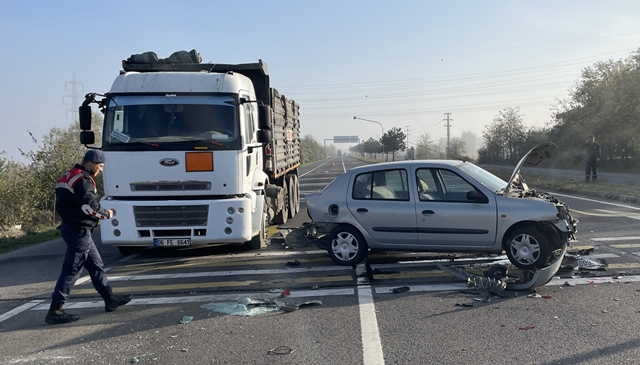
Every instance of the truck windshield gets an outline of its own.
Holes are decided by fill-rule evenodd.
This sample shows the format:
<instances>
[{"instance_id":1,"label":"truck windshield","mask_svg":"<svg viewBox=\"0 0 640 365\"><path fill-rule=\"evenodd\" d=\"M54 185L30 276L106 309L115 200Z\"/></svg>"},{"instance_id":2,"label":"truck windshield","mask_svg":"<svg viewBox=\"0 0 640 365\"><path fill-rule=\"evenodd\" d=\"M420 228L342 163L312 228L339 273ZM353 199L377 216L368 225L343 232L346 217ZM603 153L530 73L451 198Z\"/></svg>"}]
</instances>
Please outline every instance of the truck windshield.
<instances>
[{"instance_id":1,"label":"truck windshield","mask_svg":"<svg viewBox=\"0 0 640 365\"><path fill-rule=\"evenodd\" d=\"M182 149L191 145L200 145L204 144L222 146L229 148L234 148L235 144L239 144L236 104L233 98L228 96L125 95L112 96L106 111L103 133L103 146L113 150L117 150L127 146L144 144L166 148L170 145Z\"/></svg>"}]
</instances>

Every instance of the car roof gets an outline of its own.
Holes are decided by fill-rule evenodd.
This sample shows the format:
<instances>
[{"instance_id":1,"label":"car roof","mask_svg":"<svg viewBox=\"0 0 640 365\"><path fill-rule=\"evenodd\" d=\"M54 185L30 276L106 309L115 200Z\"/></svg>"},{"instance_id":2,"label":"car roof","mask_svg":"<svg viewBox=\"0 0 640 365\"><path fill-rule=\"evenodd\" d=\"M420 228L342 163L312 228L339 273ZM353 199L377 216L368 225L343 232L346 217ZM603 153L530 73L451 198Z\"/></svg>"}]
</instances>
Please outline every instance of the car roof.
<instances>
[{"instance_id":1,"label":"car roof","mask_svg":"<svg viewBox=\"0 0 640 365\"><path fill-rule=\"evenodd\" d=\"M427 167L441 168L444 167L453 167L465 162L466 161L458 160L405 160L401 161L385 162L355 167L350 170L350 172L358 173L368 171L381 170L399 168L407 168L413 165L417 165Z\"/></svg>"}]
</instances>

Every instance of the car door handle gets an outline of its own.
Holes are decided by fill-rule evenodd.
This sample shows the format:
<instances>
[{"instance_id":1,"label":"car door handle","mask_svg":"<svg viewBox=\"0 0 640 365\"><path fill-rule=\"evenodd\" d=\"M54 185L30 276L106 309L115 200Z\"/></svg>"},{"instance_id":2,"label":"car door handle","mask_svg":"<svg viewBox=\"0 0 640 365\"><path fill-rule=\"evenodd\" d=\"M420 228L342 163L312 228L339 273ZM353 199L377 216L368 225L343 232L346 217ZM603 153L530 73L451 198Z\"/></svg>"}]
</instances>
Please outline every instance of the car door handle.
<instances>
[{"instance_id":1,"label":"car door handle","mask_svg":"<svg viewBox=\"0 0 640 365\"><path fill-rule=\"evenodd\" d=\"M359 213L368 213L368 210L365 208L358 208L356 211Z\"/></svg>"},{"instance_id":2,"label":"car door handle","mask_svg":"<svg viewBox=\"0 0 640 365\"><path fill-rule=\"evenodd\" d=\"M431 215L435 214L435 212L431 210L423 210L422 213L424 215Z\"/></svg>"}]
</instances>

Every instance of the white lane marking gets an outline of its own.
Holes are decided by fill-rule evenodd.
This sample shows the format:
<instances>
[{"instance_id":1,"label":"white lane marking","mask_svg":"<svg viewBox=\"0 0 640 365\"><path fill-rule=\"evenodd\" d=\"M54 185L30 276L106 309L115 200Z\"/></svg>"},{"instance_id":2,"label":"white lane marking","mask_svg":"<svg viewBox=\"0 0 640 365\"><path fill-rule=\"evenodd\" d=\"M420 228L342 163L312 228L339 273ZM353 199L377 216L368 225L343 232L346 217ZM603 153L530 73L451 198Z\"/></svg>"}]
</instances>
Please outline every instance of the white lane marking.
<instances>
[{"instance_id":1,"label":"white lane marking","mask_svg":"<svg viewBox=\"0 0 640 365\"><path fill-rule=\"evenodd\" d=\"M634 219L640 220L640 214L636 213L632 213L619 211L606 210L602 209L596 209L594 210L609 214L621 216Z\"/></svg>"},{"instance_id":2,"label":"white lane marking","mask_svg":"<svg viewBox=\"0 0 640 365\"><path fill-rule=\"evenodd\" d=\"M640 210L640 208L627 205L620 204L603 201L592 199L580 197L569 195L557 193L549 192L549 194L571 198L581 200L593 202L610 205L620 207L636 210Z\"/></svg>"},{"instance_id":3,"label":"white lane marking","mask_svg":"<svg viewBox=\"0 0 640 365\"><path fill-rule=\"evenodd\" d=\"M370 286L358 286L358 297L360 312L361 327L363 350L363 355L364 365L384 365L384 360L379 332L371 288Z\"/></svg>"},{"instance_id":4,"label":"white lane marking","mask_svg":"<svg viewBox=\"0 0 640 365\"><path fill-rule=\"evenodd\" d=\"M242 253L227 255L223 258L236 258L241 257L239 258L248 257L267 257L290 256L302 255L309 254L307 255L323 254L327 254L327 250L311 250L307 251L294 251L272 252L246 253Z\"/></svg>"},{"instance_id":5,"label":"white lane marking","mask_svg":"<svg viewBox=\"0 0 640 365\"><path fill-rule=\"evenodd\" d=\"M90 280L90 276L88 275L86 275L78 279L74 285L78 285L83 284ZM110 268L103 268L104 273L105 272L107 272L112 269Z\"/></svg>"},{"instance_id":6,"label":"white lane marking","mask_svg":"<svg viewBox=\"0 0 640 365\"><path fill-rule=\"evenodd\" d=\"M333 161L333 159L329 160L328 160L316 167L310 170L303 174L299 175L299 177L302 177L314 171L323 166L327 163L331 161Z\"/></svg>"},{"instance_id":7,"label":"white lane marking","mask_svg":"<svg viewBox=\"0 0 640 365\"><path fill-rule=\"evenodd\" d=\"M622 276L620 279L612 277L590 277L571 279L555 278L545 285L552 286L561 286L566 283L578 285L587 284L612 283L635 282L640 281L640 276Z\"/></svg>"},{"instance_id":8,"label":"white lane marking","mask_svg":"<svg viewBox=\"0 0 640 365\"><path fill-rule=\"evenodd\" d=\"M276 299L280 297L280 293L268 293L261 292L257 293L246 293L228 294L206 295L197 296L177 297L141 298L134 298L126 306L137 305L159 305L189 303L235 301L245 298L258 299ZM350 295L354 295L356 291L352 288L344 288L346 289L306 290L297 291L293 289L287 298L320 297ZM68 309L99 308L104 306L104 302L101 299L96 301L74 302L67 302L63 308ZM30 310L48 310L48 304L35 306Z\"/></svg>"},{"instance_id":9,"label":"white lane marking","mask_svg":"<svg viewBox=\"0 0 640 365\"><path fill-rule=\"evenodd\" d=\"M456 290L461 290L468 289L467 284L435 284L431 285L419 285L409 286L410 289L409 292L441 291ZM387 286L385 287L376 287L375 290L377 294L384 294L393 293L393 289L399 286L395 286L391 287Z\"/></svg>"},{"instance_id":10,"label":"white lane marking","mask_svg":"<svg viewBox=\"0 0 640 365\"><path fill-rule=\"evenodd\" d=\"M617 258L621 256L614 254L608 254L604 253L606 254L591 254L582 256L582 257L589 258L596 258L600 259L605 258Z\"/></svg>"},{"instance_id":11,"label":"white lane marking","mask_svg":"<svg viewBox=\"0 0 640 365\"><path fill-rule=\"evenodd\" d=\"M342 164L343 170L346 174L346 172L347 171L344 163L344 155L342 158Z\"/></svg>"},{"instance_id":12,"label":"white lane marking","mask_svg":"<svg viewBox=\"0 0 640 365\"><path fill-rule=\"evenodd\" d=\"M283 269L272 269L250 270L220 271L184 273L164 274L136 275L110 276L108 281L129 281L146 280L169 279L195 278L200 277L217 277L243 275L261 275L284 274L316 272L339 271L352 270L352 267L340 266L323 266L318 267L297 268Z\"/></svg>"},{"instance_id":13,"label":"white lane marking","mask_svg":"<svg viewBox=\"0 0 640 365\"><path fill-rule=\"evenodd\" d=\"M38 305L44 301L45 300L34 300L13 309L1 315L0 316L0 322L2 322L18 314L34 307ZM50 305L46 305L46 309L48 310Z\"/></svg>"},{"instance_id":14,"label":"white lane marking","mask_svg":"<svg viewBox=\"0 0 640 365\"><path fill-rule=\"evenodd\" d=\"M617 241L636 240L640 240L640 236L630 236L626 237L616 237L596 238L592 238L589 240L602 242L609 241Z\"/></svg>"}]
</instances>

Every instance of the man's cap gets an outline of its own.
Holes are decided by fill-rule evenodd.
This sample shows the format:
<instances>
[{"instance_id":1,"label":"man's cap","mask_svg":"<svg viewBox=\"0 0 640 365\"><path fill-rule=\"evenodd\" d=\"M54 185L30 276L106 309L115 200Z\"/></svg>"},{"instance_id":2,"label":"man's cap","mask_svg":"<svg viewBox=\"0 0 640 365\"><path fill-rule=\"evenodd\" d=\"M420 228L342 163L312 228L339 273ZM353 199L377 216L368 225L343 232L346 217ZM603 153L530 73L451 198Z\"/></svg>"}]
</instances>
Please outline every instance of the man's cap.
<instances>
[{"instance_id":1,"label":"man's cap","mask_svg":"<svg viewBox=\"0 0 640 365\"><path fill-rule=\"evenodd\" d=\"M106 157L103 151L95 149L89 149L85 154L84 159L85 161L89 161L95 163L105 163L106 161Z\"/></svg>"}]
</instances>

